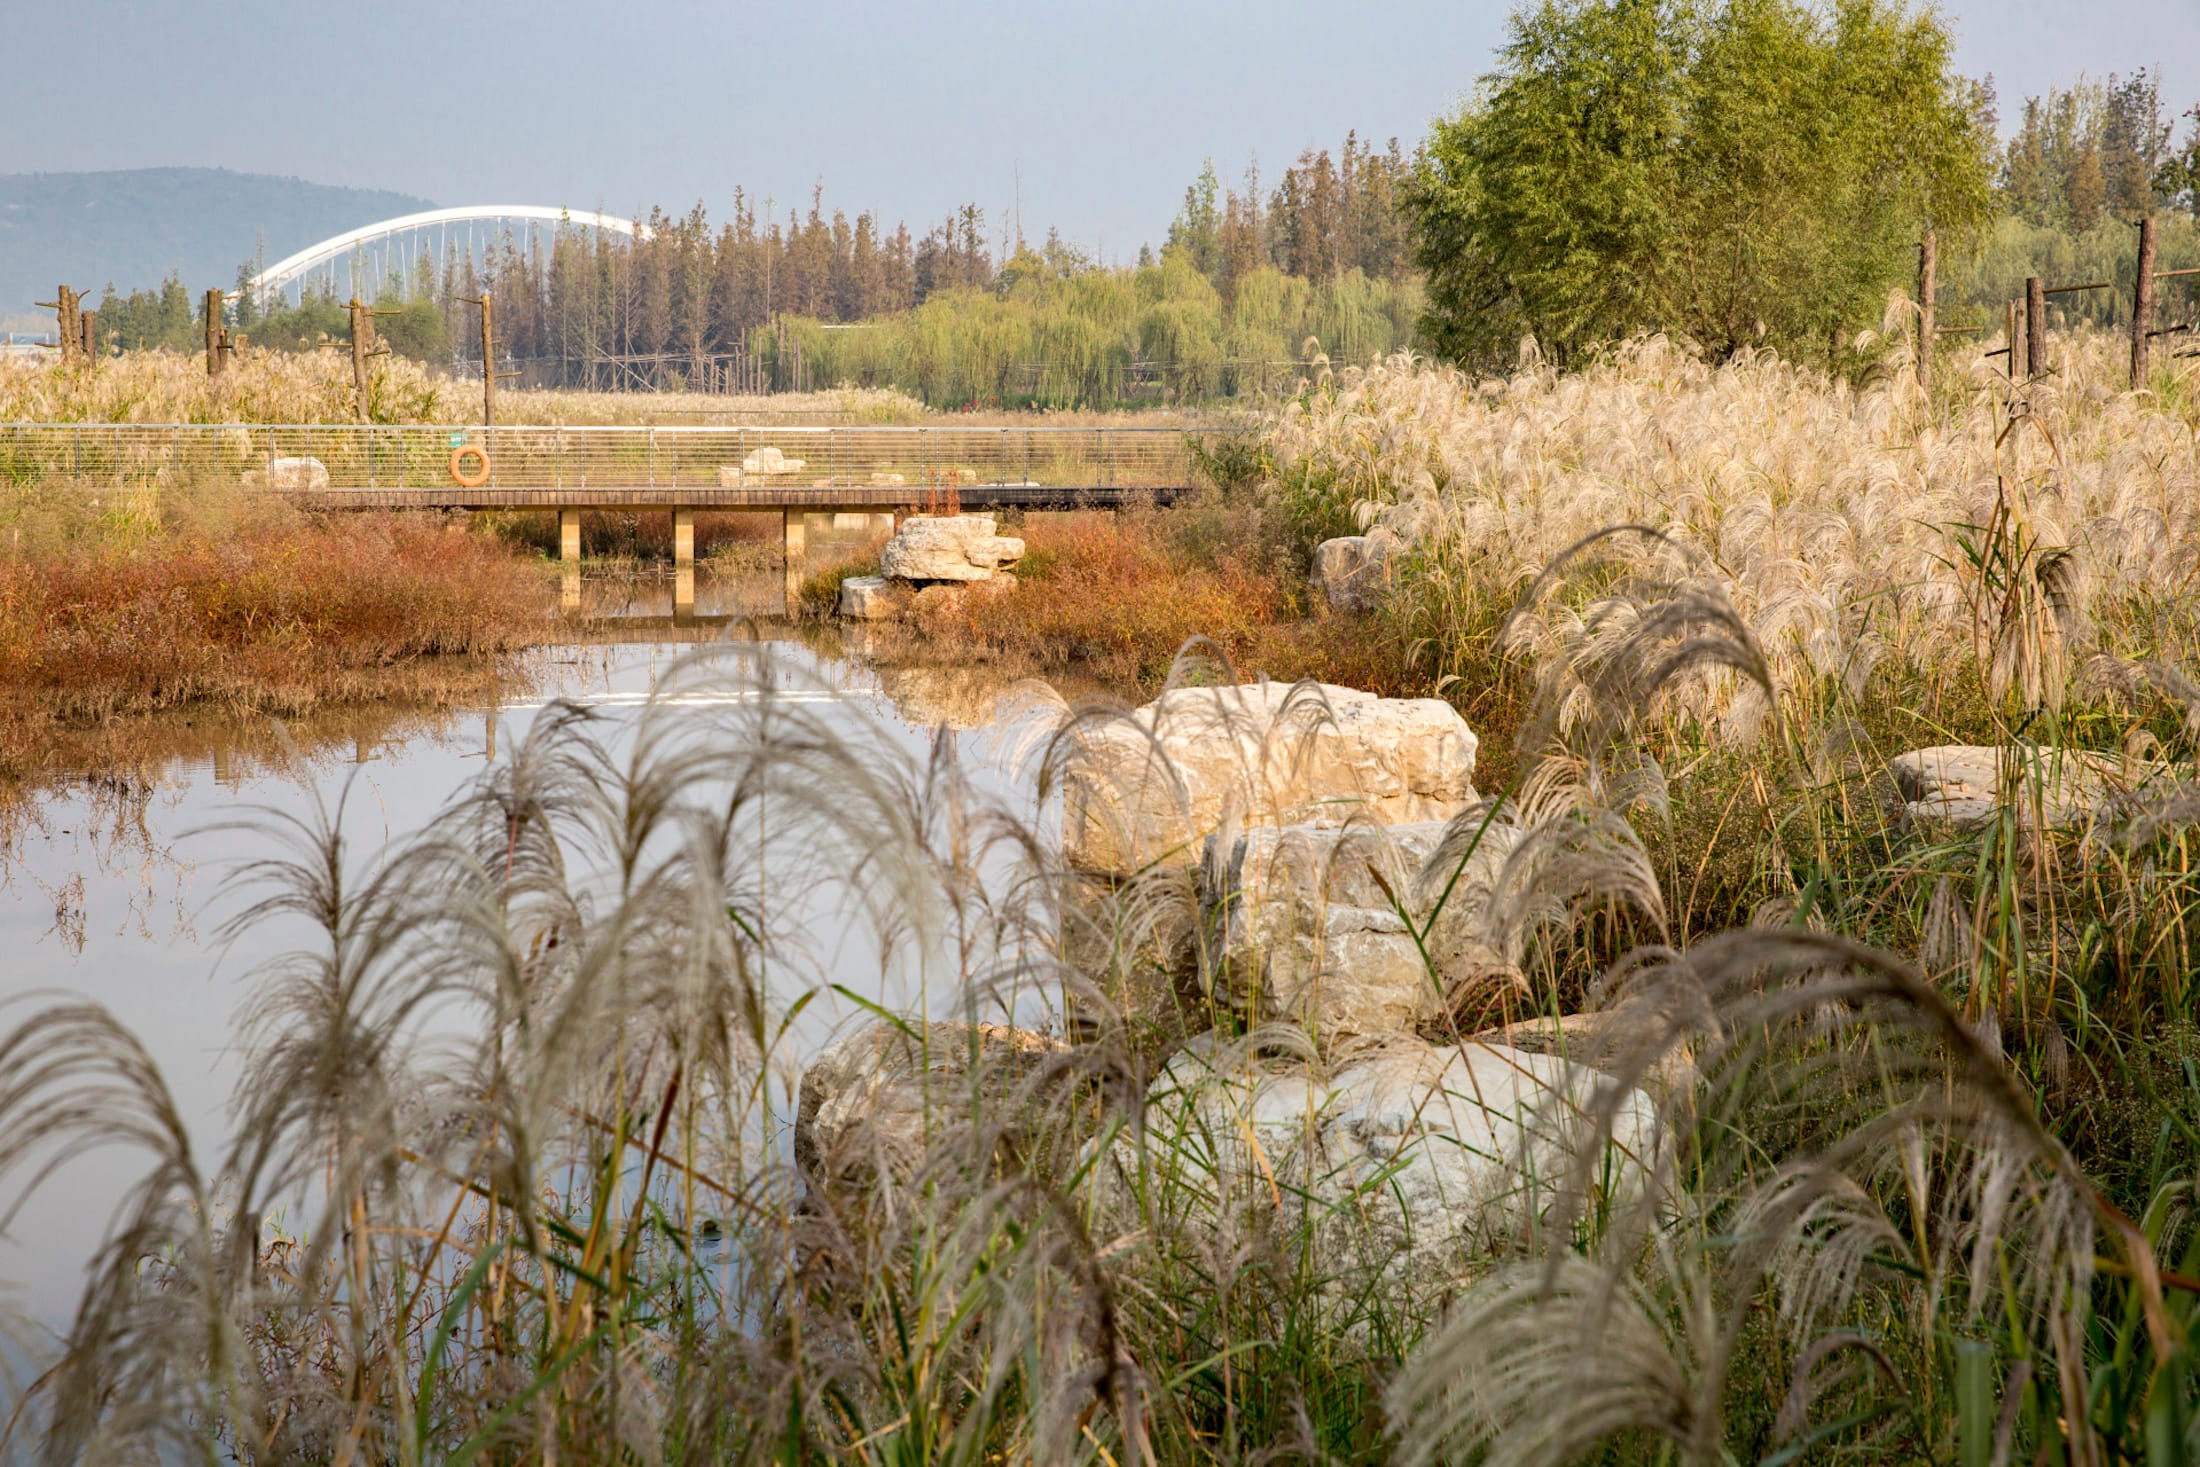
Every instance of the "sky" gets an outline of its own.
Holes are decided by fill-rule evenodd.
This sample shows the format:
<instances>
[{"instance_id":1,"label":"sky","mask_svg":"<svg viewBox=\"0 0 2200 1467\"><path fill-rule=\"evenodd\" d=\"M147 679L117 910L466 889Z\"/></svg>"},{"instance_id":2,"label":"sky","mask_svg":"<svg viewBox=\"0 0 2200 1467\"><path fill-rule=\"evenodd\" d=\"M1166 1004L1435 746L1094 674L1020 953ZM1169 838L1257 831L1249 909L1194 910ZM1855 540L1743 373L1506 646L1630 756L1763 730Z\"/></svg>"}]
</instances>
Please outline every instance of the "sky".
<instances>
[{"instance_id":1,"label":"sky","mask_svg":"<svg viewBox=\"0 0 2200 1467\"><path fill-rule=\"evenodd\" d=\"M1028 236L1055 226L1081 247L1114 260L1161 236L1205 157L1231 180L1256 156L1270 180L1305 147L1338 145L1347 129L1410 146L1492 66L1510 0L1362 0L1358 3L968 0L862 5L843 0L717 3L688 0L384 0L344 6L264 0L0 0L0 33L14 62L0 86L0 173L197 164L401 191L448 204L529 203L630 212L702 202L721 213L738 184L784 213L822 183L827 205L924 226L969 199L986 208L994 233L1018 214ZM2006 119L2023 96L2076 78L2157 66L2176 112L2200 100L2200 0L1947 0L1963 71L1995 77Z\"/></svg>"}]
</instances>

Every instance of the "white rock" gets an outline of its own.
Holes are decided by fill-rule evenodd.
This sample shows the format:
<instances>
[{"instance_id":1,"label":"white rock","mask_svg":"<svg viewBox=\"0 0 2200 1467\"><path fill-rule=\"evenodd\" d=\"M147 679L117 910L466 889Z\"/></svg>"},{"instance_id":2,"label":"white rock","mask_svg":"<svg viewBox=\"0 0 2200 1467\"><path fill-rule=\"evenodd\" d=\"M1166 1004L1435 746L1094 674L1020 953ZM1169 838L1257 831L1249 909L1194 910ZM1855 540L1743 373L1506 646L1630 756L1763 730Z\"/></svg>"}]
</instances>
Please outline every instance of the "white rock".
<instances>
[{"instance_id":1,"label":"white rock","mask_svg":"<svg viewBox=\"0 0 2200 1467\"><path fill-rule=\"evenodd\" d=\"M2089 824L2116 801L2167 777L2166 767L2154 761L2129 761L2093 753L2038 746L2004 750L1989 746L1938 746L1901 753L1888 762L1905 815L1916 821L1971 831L1992 821L2007 802L2002 789L2002 760L2007 757L2018 794L2017 809L2026 821L2041 820L2049 827L2075 829Z\"/></svg>"},{"instance_id":2,"label":"white rock","mask_svg":"<svg viewBox=\"0 0 2200 1467\"><path fill-rule=\"evenodd\" d=\"M1640 1196L1658 1128L1649 1098L1559 1056L1476 1042L1434 1046L1406 1036L1388 1040L1327 1071L1306 1053L1257 1053L1249 1043L1202 1035L1181 1048L1148 1090L1142 1138L1116 1143L1107 1158L1118 1188L1142 1187L1147 1229L1203 1248L1211 1240L1246 1236L1254 1217L1271 1220L1285 1248L1311 1241L1309 1271L1345 1298L1371 1282L1411 1290L1446 1286L1519 1244L1579 1179L1577 1159L1592 1160L1587 1183L1616 1195ZM1607 1134L1593 1120L1601 1101L1614 1116Z\"/></svg>"},{"instance_id":3,"label":"white rock","mask_svg":"<svg viewBox=\"0 0 2200 1467\"><path fill-rule=\"evenodd\" d=\"M745 474L768 476L796 473L804 467L807 460L787 457L780 448L773 446L762 446L744 457L741 467Z\"/></svg>"},{"instance_id":4,"label":"white rock","mask_svg":"<svg viewBox=\"0 0 2200 1467\"><path fill-rule=\"evenodd\" d=\"M1022 558L1025 548L1023 540L996 534L997 522L988 515L962 515L954 516L910 516L881 551L881 572L887 578L914 581L983 581Z\"/></svg>"},{"instance_id":5,"label":"white rock","mask_svg":"<svg viewBox=\"0 0 2200 1467\"><path fill-rule=\"evenodd\" d=\"M1478 822L1461 831L1455 854L1435 862L1449 824L1422 822L1384 828L1365 822L1346 827L1297 825L1249 830L1223 851L1220 836L1209 839L1206 861L1209 905L1221 907L1224 963L1217 969L1221 997L1255 1019L1291 1020L1323 1038L1403 1032L1441 1017L1469 986L1518 982L1512 956L1490 935L1489 901L1504 863L1521 838L1515 826Z\"/></svg>"},{"instance_id":6,"label":"white rock","mask_svg":"<svg viewBox=\"0 0 2200 1467\"><path fill-rule=\"evenodd\" d=\"M1069 863L1088 872L1124 876L1156 863L1193 864L1228 812L1243 827L1298 824L1343 825L1356 818L1389 825L1448 820L1477 798L1472 781L1478 740L1455 709L1437 699L1398 700L1331 685L1259 683L1232 687L1175 689L1131 715L1074 730L1064 768L1064 847Z\"/></svg>"},{"instance_id":7,"label":"white rock","mask_svg":"<svg viewBox=\"0 0 2200 1467\"><path fill-rule=\"evenodd\" d=\"M973 1103L1013 1105L1015 1084L1066 1045L1059 1039L1010 1026L917 1021L905 1027L875 1020L824 1050L802 1074L792 1139L794 1160L815 1185L866 1188L882 1180L905 1181L923 1160L931 1143L951 1127L971 1122ZM982 1082L974 1094L969 1082L975 1060Z\"/></svg>"},{"instance_id":8,"label":"white rock","mask_svg":"<svg viewBox=\"0 0 2200 1467\"><path fill-rule=\"evenodd\" d=\"M716 470L718 486L723 488L742 487L745 482L745 473L740 465L718 465Z\"/></svg>"},{"instance_id":9,"label":"white rock","mask_svg":"<svg viewBox=\"0 0 2200 1467\"><path fill-rule=\"evenodd\" d=\"M903 487L906 483L905 475L897 472L873 471L868 476L869 487L879 488L884 487Z\"/></svg>"},{"instance_id":10,"label":"white rock","mask_svg":"<svg viewBox=\"0 0 2200 1467\"><path fill-rule=\"evenodd\" d=\"M1314 551L1308 582L1335 609L1349 611L1372 610L1388 583L1388 562L1400 543L1394 534L1379 527L1364 535L1333 538L1320 543Z\"/></svg>"},{"instance_id":11,"label":"white rock","mask_svg":"<svg viewBox=\"0 0 2200 1467\"><path fill-rule=\"evenodd\" d=\"M892 620L901 614L905 597L881 577L849 577L841 581L837 613L844 618L866 621Z\"/></svg>"},{"instance_id":12,"label":"white rock","mask_svg":"<svg viewBox=\"0 0 2200 1467\"><path fill-rule=\"evenodd\" d=\"M248 479L248 485L256 487L260 483L278 491L317 491L329 488L331 481L328 470L321 460L311 457L284 457L274 459L258 480Z\"/></svg>"}]
</instances>

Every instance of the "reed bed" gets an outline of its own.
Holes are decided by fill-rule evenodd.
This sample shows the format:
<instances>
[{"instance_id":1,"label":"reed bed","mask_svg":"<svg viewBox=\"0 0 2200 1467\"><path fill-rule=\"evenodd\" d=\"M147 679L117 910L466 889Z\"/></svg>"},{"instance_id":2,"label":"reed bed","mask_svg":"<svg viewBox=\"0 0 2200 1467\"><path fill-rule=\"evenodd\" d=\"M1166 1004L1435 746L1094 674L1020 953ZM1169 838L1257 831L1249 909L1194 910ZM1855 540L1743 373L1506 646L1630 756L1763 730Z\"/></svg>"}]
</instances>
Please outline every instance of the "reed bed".
<instances>
[{"instance_id":1,"label":"reed bed","mask_svg":"<svg viewBox=\"0 0 2200 1467\"><path fill-rule=\"evenodd\" d=\"M62 1339L28 1341L3 1451L76 1459L892 1462L1756 1462L2181 1463L2200 1457L2200 1041L2191 1020L2200 902L2185 703L2195 410L2174 373L2141 398L2111 389L2106 344L2078 340L2057 379L2016 391L1979 369L1917 394L1899 356L1861 389L1757 356L1713 366L1666 342L1634 342L1580 374L1478 382L1404 359L1330 379L1272 425L1265 487L1143 519L1028 528L1041 641L1138 606L1157 629L1190 569L1281 615L1312 537L1363 523L1391 546L1377 610L1313 623L1384 649L1511 746L1411 886L1448 895L1496 821L1517 831L1515 854L1464 898L1505 940L1508 986L1411 1037L1462 1058L1538 1035L1573 1065L1542 1144L1496 1156L1507 1204L1406 1269L1391 1169L1348 1177L1319 1129L1276 1126L1287 1092L1229 1075L1339 1076L1385 1047L1255 1018L1190 879L1158 869L1107 885L1067 866L1046 804L1075 748L1127 711L1093 702L1025 724L1041 805L973 776L944 737L915 752L751 645L714 646L675 667L631 729L554 707L413 841L362 851L341 806L264 822L269 856L240 874L262 897L242 920L304 935L246 996L231 1137L210 1156L190 1147L161 1078L118 1019L63 994L19 997L1 1016L0 1196L34 1191L59 1159L101 1142L145 1156ZM862 1111L915 1106L917 1142L821 1155L788 1148L804 1022L836 991L925 1055L915 1101L882 1069ZM2010 797L1978 828L1935 829L1892 813L1884 754L1960 732L2009 750ZM2043 818L2038 753L2067 743L2159 761L2163 776L2076 829ZM922 977L911 1011L875 1010L829 966L857 946ZM1165 951L1190 954L1165 1023L1125 1000ZM1230 659L1203 641L1170 662L1164 688L1237 681ZM1217 731L1290 761L1284 725ZM1426 950L1439 918L1392 894ZM1022 1026L1027 1043L984 1045L982 1024Z\"/></svg>"},{"instance_id":2,"label":"reed bed","mask_svg":"<svg viewBox=\"0 0 2200 1467\"><path fill-rule=\"evenodd\" d=\"M241 923L283 922L298 947L255 979L238 1020L246 1053L229 1142L204 1157L189 1145L162 1080L118 1019L66 995L18 996L0 1040L0 1171L18 1196L86 1145L134 1147L147 1171L116 1214L69 1334L33 1357L5 1448L52 1460L716 1460L802 1462L1730 1461L1834 1450L1871 1460L2191 1460L2193 1281L2160 1261L2188 1238L2189 1175L2134 1219L2094 1187L2002 1056L1916 967L1845 938L1790 925L1642 952L1599 976L1579 1054L1602 1079L1577 1094L1568 1150L1518 1181L1526 1204L1434 1293L1397 1274L1377 1223L1383 1178L1317 1207L1320 1153L1281 1139L1262 1170L1215 1171L1216 1142L1148 1086L1163 1055L1105 1003L1092 961L1067 962L1061 933L1081 898L1028 811L984 791L943 742L911 755L847 707L835 715L765 649L720 646L675 667L629 737L607 738L584 709L552 709L417 839L380 854L354 845L344 805L264 823L270 855L238 876L260 895ZM789 1156L795 1019L833 983L823 960L850 940L923 957L921 1013L895 1022L918 1045L970 1044L920 1016L1028 1024L1046 1043L967 1053L928 1088L916 1154ZM1203 1053L1224 1068L1266 1053L1343 1066L1353 1055L1214 1009ZM1552 832L1617 811L1578 779L1516 814ZM1641 1125L1628 1186L1597 1179L1621 1114ZM1584 886L1580 862L1514 898L1532 907ZM1176 682L1230 675L1209 656L1187 656ZM825 892L838 916L826 938L801 908ZM1058 734L1121 716L1086 706Z\"/></svg>"},{"instance_id":3,"label":"reed bed","mask_svg":"<svg viewBox=\"0 0 2200 1467\"><path fill-rule=\"evenodd\" d=\"M544 574L496 542L417 517L359 514L331 521L209 496L142 496L93 512L74 502L49 512L19 502L0 543L0 695L9 710L0 744L0 770L21 773L44 758L62 730L188 705L234 713L294 715L320 704L392 700L414 704L474 693L497 676L503 657L534 640L551 606Z\"/></svg>"}]
</instances>

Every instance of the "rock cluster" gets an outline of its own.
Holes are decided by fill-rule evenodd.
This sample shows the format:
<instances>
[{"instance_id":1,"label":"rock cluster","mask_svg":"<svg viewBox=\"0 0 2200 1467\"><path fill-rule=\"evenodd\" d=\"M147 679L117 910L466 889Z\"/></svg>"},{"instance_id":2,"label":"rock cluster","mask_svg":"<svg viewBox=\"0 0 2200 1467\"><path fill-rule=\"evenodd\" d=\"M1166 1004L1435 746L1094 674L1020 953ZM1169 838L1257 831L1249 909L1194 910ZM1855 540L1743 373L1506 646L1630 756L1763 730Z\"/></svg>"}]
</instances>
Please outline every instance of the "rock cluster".
<instances>
[{"instance_id":1,"label":"rock cluster","mask_svg":"<svg viewBox=\"0 0 2200 1467\"><path fill-rule=\"evenodd\" d=\"M1159 982L1182 979L1189 960L1210 1004L1236 1015L1225 1029L1188 1033L1178 993L1118 1008L1168 1056L1142 1095L1141 1123L1087 1153L1113 1226L1160 1230L1175 1247L1240 1247L1246 1207L1313 1245L1320 1276L1347 1290L1375 1278L1441 1290L1583 1187L1641 1191L1657 1133L1652 1099L1567 1056L1564 1030L1431 1041L1464 985L1518 980L1492 900L1529 835L1499 820L1472 788L1476 739L1453 708L1435 700L1393 700L1339 687L1255 685L1174 690L1134 713L1072 729L1065 740L1063 852L1080 885L1072 925L1128 939ZM881 1024L834 1048L804 1078L795 1151L817 1186L904 1180L927 1145L926 1106L951 1096L963 1115L1010 1092L1062 1042L1019 1030L952 1027L930 1063L914 1063L909 1035ZM1083 961L1065 932L1064 962L1087 977L1124 964L1120 950ZM991 1056L998 1073L972 1086L970 1062Z\"/></svg>"},{"instance_id":2,"label":"rock cluster","mask_svg":"<svg viewBox=\"0 0 2200 1467\"><path fill-rule=\"evenodd\" d=\"M717 476L720 487L738 487L755 480L768 481L797 473L805 467L806 459L788 457L782 450L774 446L763 446L747 454L739 465L718 465Z\"/></svg>"},{"instance_id":3,"label":"rock cluster","mask_svg":"<svg viewBox=\"0 0 2200 1467\"><path fill-rule=\"evenodd\" d=\"M985 515L909 516L881 550L881 575L849 578L841 583L839 615L854 620L889 620L904 615L914 603L916 595L928 587L988 584L998 588L1015 584L1008 568L1020 561L1025 549L1023 540L998 534L997 520Z\"/></svg>"},{"instance_id":4,"label":"rock cluster","mask_svg":"<svg viewBox=\"0 0 2200 1467\"><path fill-rule=\"evenodd\" d=\"M248 488L267 488L280 491L316 491L328 489L331 481L329 471L320 459L312 457L282 457L273 459L264 469L255 468L243 472L241 483Z\"/></svg>"}]
</instances>

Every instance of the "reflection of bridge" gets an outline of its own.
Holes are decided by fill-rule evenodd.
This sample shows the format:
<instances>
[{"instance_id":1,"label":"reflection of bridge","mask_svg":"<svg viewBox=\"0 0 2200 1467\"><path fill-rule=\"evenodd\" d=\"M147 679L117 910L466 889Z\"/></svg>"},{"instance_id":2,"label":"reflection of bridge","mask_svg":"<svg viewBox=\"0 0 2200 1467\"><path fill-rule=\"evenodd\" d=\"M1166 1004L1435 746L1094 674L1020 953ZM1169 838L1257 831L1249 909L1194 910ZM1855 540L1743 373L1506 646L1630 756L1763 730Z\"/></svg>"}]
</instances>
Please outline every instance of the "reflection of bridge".
<instances>
[{"instance_id":1,"label":"reflection of bridge","mask_svg":"<svg viewBox=\"0 0 2200 1467\"><path fill-rule=\"evenodd\" d=\"M371 302L394 273L410 289L420 262L428 259L439 276L455 247L462 247L467 259L477 258L477 247L492 250L514 237L513 225L524 227L530 239L543 224L576 229L608 230L631 237L648 238L648 227L596 211L575 211L534 205L490 205L440 209L402 216L348 231L295 253L261 270L254 279L255 302L263 312L295 287L302 293L316 272L324 274L330 294L356 295ZM339 292L335 283L339 268L347 275L348 286Z\"/></svg>"},{"instance_id":2,"label":"reflection of bridge","mask_svg":"<svg viewBox=\"0 0 2200 1467\"><path fill-rule=\"evenodd\" d=\"M537 509L557 511L570 599L577 599L582 509L668 510L673 514L676 565L692 602L693 516L697 510L775 512L781 516L789 605L803 575L807 520L817 514L887 515L948 509L1117 507L1141 500L1171 501L1195 486L1203 453L1229 431L1217 428L856 427L445 427L350 425L168 425L88 424L0 424L0 482L70 482L87 489L151 490L221 484L268 489L308 509ZM458 471L476 478L476 464L457 461L461 449L479 449L488 458L477 485L459 483Z\"/></svg>"}]
</instances>

